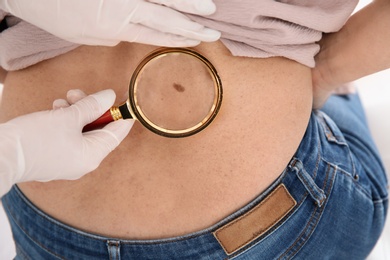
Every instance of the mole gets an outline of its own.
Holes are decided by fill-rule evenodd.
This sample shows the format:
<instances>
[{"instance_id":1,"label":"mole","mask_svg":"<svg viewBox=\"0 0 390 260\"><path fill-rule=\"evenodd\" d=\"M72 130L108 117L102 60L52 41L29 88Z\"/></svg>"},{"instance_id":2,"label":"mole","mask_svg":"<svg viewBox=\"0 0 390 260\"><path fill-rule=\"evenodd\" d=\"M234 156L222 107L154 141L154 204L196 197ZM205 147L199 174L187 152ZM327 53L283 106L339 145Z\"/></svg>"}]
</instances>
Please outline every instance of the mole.
<instances>
[{"instance_id":1,"label":"mole","mask_svg":"<svg viewBox=\"0 0 390 260\"><path fill-rule=\"evenodd\" d=\"M178 83L173 83L173 88L178 92L184 92L185 91L185 87Z\"/></svg>"}]
</instances>

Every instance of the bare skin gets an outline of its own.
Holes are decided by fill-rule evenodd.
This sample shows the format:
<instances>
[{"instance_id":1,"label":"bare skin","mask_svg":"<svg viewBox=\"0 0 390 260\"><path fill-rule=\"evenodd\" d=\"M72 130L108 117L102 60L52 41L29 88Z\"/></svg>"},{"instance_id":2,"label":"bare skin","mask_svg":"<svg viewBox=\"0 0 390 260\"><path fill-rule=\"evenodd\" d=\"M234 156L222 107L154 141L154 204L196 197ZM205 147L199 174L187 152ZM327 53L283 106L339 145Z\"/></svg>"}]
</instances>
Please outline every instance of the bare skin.
<instances>
[{"instance_id":1,"label":"bare skin","mask_svg":"<svg viewBox=\"0 0 390 260\"><path fill-rule=\"evenodd\" d=\"M108 236L130 239L146 239L170 237L197 231L210 226L243 206L262 192L281 174L298 147L306 129L312 106L312 82L310 69L293 61L282 58L256 59L233 57L220 42L209 44L203 44L195 48L209 59L217 69L222 80L224 89L224 101L219 114L213 123L202 132L194 136L182 139L171 139L155 135L136 123L129 135L117 149L105 159L97 170L76 181L56 181L45 183L36 182L19 184L20 188L33 203L48 214L65 223L85 231ZM3 122L19 115L51 108L52 100L64 97L68 89L79 88L89 94L110 87L116 91L118 104L126 99L129 77L141 58L157 47L134 44L121 44L113 48L99 47L81 47L71 52L20 71L7 73L0 118Z\"/></svg>"},{"instance_id":2,"label":"bare skin","mask_svg":"<svg viewBox=\"0 0 390 260\"><path fill-rule=\"evenodd\" d=\"M342 85L382 70L390 68L390 50L387 45L390 41L390 2L386 0L375 0L352 16L347 22L341 30L335 33L325 35L320 43L321 47L321 51L316 57L316 67L312 70L313 84L314 108L320 108L335 89Z\"/></svg>"}]
</instances>

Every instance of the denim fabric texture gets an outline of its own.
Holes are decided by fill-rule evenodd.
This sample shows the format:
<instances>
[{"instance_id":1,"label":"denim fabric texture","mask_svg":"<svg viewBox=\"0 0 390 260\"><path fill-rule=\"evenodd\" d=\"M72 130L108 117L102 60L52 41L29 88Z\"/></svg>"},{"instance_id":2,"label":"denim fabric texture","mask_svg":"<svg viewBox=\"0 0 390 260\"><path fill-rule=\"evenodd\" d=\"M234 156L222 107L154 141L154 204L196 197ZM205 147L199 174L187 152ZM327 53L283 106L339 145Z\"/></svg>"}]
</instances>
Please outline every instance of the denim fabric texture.
<instances>
[{"instance_id":1,"label":"denim fabric texture","mask_svg":"<svg viewBox=\"0 0 390 260\"><path fill-rule=\"evenodd\" d=\"M383 229L388 207L387 179L376 148L370 136L358 95L332 96L322 110L313 111L304 137L296 153L280 177L265 191L247 205L208 229L184 236L158 240L124 240L100 236L81 231L55 220L33 205L16 186L2 199L3 204L11 224L17 251L17 259L249 259L365 259L375 244ZM238 218L260 203L280 184L284 185L297 203L291 211L260 236L233 253L228 255L213 234L217 229Z\"/></svg>"}]
</instances>

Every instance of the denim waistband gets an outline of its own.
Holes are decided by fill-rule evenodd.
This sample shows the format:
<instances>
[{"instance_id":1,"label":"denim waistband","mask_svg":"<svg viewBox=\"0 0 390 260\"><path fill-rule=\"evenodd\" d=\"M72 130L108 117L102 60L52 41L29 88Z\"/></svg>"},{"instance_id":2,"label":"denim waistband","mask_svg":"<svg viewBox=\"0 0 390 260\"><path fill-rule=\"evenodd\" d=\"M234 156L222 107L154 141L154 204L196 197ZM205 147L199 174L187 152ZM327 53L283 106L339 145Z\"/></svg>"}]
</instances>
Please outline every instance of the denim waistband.
<instances>
[{"instance_id":1,"label":"denim waistband","mask_svg":"<svg viewBox=\"0 0 390 260\"><path fill-rule=\"evenodd\" d=\"M278 232L284 232L283 227L290 217L299 209L305 208L304 203L316 207L316 211L320 212L324 205L332 186L334 172L328 165L323 163L322 152L330 145L329 140L337 141L339 149L343 150L345 141L337 128L330 124L323 113L312 114L308 127L302 142L295 155L278 179L255 199L240 209L209 228L190 234L171 238L148 240L128 240L102 236L82 231L67 225L49 216L33 205L16 186L3 198L3 204L11 223L28 237L32 241L55 259L82 259L86 257L93 259L223 259L236 257L255 245L262 242L267 243L267 238L274 234L277 238ZM287 243L277 243L269 252L286 252L294 248L286 248ZM252 231L252 237L237 239L243 229L247 230L248 235ZM287 204L282 207L279 199L270 200L278 193ZM348 160L343 164L353 172L353 166ZM318 214L310 213L310 219L316 220ZM310 225L304 228L306 233L310 234ZM282 208L281 213L274 213L274 209ZM229 237L235 237L234 241L229 240ZM262 206L267 205L268 209Z\"/></svg>"}]
</instances>

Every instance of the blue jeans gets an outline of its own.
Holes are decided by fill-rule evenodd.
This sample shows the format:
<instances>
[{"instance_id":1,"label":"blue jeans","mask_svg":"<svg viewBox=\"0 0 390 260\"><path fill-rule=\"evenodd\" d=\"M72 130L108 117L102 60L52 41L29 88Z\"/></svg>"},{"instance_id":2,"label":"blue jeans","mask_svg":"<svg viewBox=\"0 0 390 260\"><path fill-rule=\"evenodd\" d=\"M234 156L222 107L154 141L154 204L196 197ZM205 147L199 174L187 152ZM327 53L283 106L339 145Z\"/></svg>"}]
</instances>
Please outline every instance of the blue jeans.
<instances>
[{"instance_id":1,"label":"blue jeans","mask_svg":"<svg viewBox=\"0 0 390 260\"><path fill-rule=\"evenodd\" d=\"M322 111L313 111L304 137L295 155L278 179L255 199L239 210L213 226L201 231L183 236L166 239L148 240L126 240L87 233L60 222L38 209L15 186L3 199L3 204L11 224L17 251L17 259L230 259L364 259L370 252L381 233L386 216L388 204L386 176L376 149L368 130L361 105L357 95L331 97Z\"/></svg>"}]
</instances>

